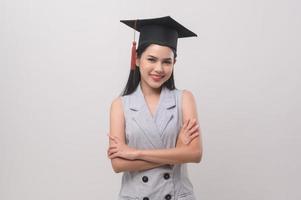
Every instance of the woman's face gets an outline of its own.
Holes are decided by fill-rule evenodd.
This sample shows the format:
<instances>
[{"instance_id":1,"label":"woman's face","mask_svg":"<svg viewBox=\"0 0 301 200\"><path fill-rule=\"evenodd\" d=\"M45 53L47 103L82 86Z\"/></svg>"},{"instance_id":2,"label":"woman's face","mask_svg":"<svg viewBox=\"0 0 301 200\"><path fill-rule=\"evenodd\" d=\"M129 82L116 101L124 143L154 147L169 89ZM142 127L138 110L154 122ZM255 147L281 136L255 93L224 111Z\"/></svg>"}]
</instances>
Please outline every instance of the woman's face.
<instances>
[{"instance_id":1,"label":"woman's face","mask_svg":"<svg viewBox=\"0 0 301 200\"><path fill-rule=\"evenodd\" d=\"M162 84L170 78L172 73L175 62L174 55L173 51L168 47L155 44L150 44L152 45L148 46L142 54L140 58L137 58L136 65L139 66L141 77L141 81L142 81L148 85L153 88L157 88L161 87Z\"/></svg>"}]
</instances>

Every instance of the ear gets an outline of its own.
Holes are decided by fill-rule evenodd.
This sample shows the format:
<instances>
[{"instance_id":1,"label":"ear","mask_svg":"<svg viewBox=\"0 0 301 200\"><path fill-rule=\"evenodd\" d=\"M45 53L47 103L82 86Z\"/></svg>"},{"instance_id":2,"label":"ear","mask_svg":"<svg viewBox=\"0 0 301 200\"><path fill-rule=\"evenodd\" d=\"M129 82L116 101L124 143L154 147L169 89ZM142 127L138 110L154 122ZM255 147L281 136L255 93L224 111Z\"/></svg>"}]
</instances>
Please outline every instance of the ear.
<instances>
[{"instance_id":1,"label":"ear","mask_svg":"<svg viewBox=\"0 0 301 200\"><path fill-rule=\"evenodd\" d=\"M137 57L136 60L136 66L140 66L140 58Z\"/></svg>"},{"instance_id":2,"label":"ear","mask_svg":"<svg viewBox=\"0 0 301 200\"><path fill-rule=\"evenodd\" d=\"M177 60L175 59L174 60L174 64L173 62L174 66Z\"/></svg>"}]
</instances>

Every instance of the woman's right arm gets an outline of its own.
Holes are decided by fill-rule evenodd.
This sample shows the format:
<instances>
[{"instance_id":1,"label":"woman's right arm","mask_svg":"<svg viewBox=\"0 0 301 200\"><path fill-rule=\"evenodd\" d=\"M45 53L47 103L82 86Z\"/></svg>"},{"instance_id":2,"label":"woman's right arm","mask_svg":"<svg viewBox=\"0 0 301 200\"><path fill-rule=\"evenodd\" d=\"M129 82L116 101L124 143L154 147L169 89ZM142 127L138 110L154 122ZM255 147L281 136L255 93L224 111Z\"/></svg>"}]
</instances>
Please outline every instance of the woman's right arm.
<instances>
[{"instance_id":1,"label":"woman's right arm","mask_svg":"<svg viewBox=\"0 0 301 200\"><path fill-rule=\"evenodd\" d=\"M117 136L124 144L125 142L125 122L122 104L121 98L119 97L112 101L110 112L110 129L109 134L113 136ZM113 170L117 173L125 171L137 171L150 169L164 165L152 162L141 160L129 160L117 157L112 159L111 158L111 162ZM110 145L112 141L110 139Z\"/></svg>"}]
</instances>

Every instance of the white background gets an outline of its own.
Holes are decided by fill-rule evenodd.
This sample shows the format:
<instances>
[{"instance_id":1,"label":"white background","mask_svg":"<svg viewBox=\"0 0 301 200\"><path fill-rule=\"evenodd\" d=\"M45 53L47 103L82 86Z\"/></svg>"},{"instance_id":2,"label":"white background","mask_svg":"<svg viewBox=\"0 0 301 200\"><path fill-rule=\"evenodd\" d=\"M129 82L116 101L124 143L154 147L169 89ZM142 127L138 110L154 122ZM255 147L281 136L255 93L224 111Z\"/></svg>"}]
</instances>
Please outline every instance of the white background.
<instances>
[{"instance_id":1,"label":"white background","mask_svg":"<svg viewBox=\"0 0 301 200\"><path fill-rule=\"evenodd\" d=\"M0 200L84 200L116 199L120 188L121 174L115 174L105 153L108 145L107 135L109 124L109 110L112 100L120 94L127 81L130 65L130 51L134 31L118 21L122 19L149 18L169 15L199 35L197 38L180 39L178 45L178 61L175 66L175 80L177 88L190 90L196 98L203 140L203 158L201 164L189 164L189 170L196 194L200 200L266 200L297 200L301 199L300 186L301 178L300 93L301 11L300 0L245 0L163 1L155 0L149 1L51 0L1 0L0 6Z\"/></svg>"}]
</instances>

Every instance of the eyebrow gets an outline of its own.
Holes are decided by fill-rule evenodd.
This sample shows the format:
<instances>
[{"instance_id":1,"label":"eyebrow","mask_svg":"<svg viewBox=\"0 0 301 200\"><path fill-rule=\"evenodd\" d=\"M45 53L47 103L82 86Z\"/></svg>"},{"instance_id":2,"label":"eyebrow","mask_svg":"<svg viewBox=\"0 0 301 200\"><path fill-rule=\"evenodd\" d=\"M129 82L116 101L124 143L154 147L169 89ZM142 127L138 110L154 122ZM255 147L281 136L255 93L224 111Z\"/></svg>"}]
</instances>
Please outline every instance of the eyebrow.
<instances>
[{"instance_id":1,"label":"eyebrow","mask_svg":"<svg viewBox=\"0 0 301 200\"><path fill-rule=\"evenodd\" d=\"M173 60L170 58L163 58L163 60ZM157 58L157 57L150 55L147 56L150 57L158 59Z\"/></svg>"}]
</instances>

